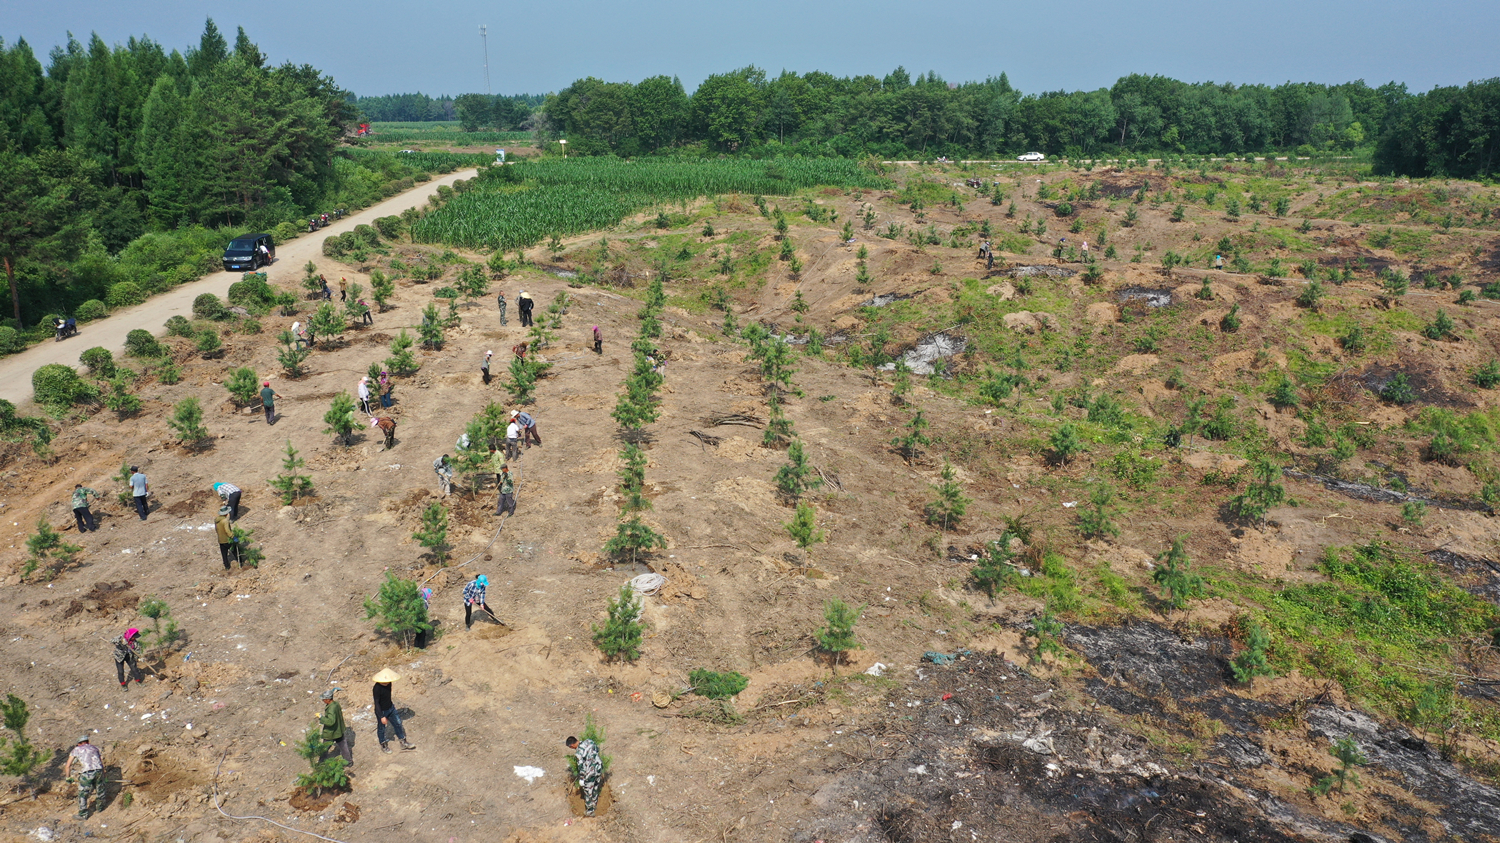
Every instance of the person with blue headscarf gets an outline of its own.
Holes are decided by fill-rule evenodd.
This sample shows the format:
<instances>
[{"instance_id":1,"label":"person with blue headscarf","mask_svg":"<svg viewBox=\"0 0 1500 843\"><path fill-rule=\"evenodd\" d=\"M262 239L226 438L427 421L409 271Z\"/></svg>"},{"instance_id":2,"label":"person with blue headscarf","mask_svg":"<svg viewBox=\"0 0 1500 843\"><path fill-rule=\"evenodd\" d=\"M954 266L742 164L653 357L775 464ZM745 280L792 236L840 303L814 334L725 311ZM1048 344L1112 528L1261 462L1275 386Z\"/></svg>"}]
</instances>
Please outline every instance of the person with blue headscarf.
<instances>
[{"instance_id":1,"label":"person with blue headscarf","mask_svg":"<svg viewBox=\"0 0 1500 843\"><path fill-rule=\"evenodd\" d=\"M463 591L466 629L472 629L472 612L476 606L488 613L499 623L498 617L487 605L485 598L488 581L486 575L481 574L465 585Z\"/></svg>"}]
</instances>

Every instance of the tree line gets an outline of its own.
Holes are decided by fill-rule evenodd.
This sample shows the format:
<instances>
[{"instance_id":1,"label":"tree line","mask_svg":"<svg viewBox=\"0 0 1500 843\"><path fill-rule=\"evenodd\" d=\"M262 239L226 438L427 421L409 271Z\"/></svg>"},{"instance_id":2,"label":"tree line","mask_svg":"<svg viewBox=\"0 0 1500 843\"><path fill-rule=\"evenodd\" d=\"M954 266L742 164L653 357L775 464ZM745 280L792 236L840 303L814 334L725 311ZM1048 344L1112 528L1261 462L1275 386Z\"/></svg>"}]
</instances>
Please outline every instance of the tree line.
<instances>
[{"instance_id":1,"label":"tree line","mask_svg":"<svg viewBox=\"0 0 1500 843\"><path fill-rule=\"evenodd\" d=\"M1217 154L1278 151L1344 151L1375 146L1377 171L1422 174L1480 175L1493 172L1499 83L1493 80L1416 95L1395 81L1373 88L1362 80L1336 85L1288 82L1277 86L1186 82L1156 75L1129 74L1106 89L1023 94L1005 76L952 85L933 72L912 78L902 67L883 77L784 72L774 78L754 66L708 77L690 96L678 79L658 75L634 84L587 77L548 97L532 120L544 137L567 137L571 153L629 155L675 152L838 155L907 158L1004 156L1032 150L1071 157L1140 153Z\"/></svg>"},{"instance_id":2,"label":"tree line","mask_svg":"<svg viewBox=\"0 0 1500 843\"><path fill-rule=\"evenodd\" d=\"M232 46L210 18L196 48L169 51L145 36L110 48L96 34L85 44L72 37L49 53L45 69L23 38L8 46L0 40L0 260L10 286L14 319L90 298L101 298L119 273L108 271L108 258L150 232L173 232L197 226L268 227L303 215L324 200L339 178L334 151L358 113L332 79L307 64L272 67L241 27ZM195 258L169 255L150 263L172 267ZM182 273L200 273L206 266L186 266Z\"/></svg>"},{"instance_id":3,"label":"tree line","mask_svg":"<svg viewBox=\"0 0 1500 843\"><path fill-rule=\"evenodd\" d=\"M441 96L433 97L420 93L351 97L351 104L361 112L367 121L390 122L412 122L459 121L467 132L489 127L501 131L515 131L530 128L528 121L532 113L544 100L546 96L533 94L499 95L466 94L458 97Z\"/></svg>"}]
</instances>

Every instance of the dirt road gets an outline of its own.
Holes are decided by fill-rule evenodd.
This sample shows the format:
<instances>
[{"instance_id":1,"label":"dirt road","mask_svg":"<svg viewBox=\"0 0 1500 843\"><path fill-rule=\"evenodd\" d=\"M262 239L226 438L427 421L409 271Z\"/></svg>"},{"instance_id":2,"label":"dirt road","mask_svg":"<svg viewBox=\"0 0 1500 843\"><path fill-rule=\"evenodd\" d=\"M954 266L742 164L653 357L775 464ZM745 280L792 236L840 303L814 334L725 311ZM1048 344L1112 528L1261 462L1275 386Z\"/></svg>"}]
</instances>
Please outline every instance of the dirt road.
<instances>
[{"instance_id":1,"label":"dirt road","mask_svg":"<svg viewBox=\"0 0 1500 843\"><path fill-rule=\"evenodd\" d=\"M129 331L142 327L161 335L166 320L173 315L191 316L192 301L200 294L210 292L223 297L232 283L241 277L241 273L220 271L153 298L137 306L117 311L103 320L82 325L78 336L61 342L43 342L21 353L0 359L0 397L21 405L32 400L31 375L37 368L50 363L61 363L80 368L79 355L87 348L102 346L120 354ZM266 269L272 280L298 275L306 262L321 257L323 238L352 230L358 224L373 222L374 218L398 214L407 208L423 206L439 185L450 185L458 179L472 177L476 171L468 168L433 180L357 213L352 214L324 229L278 246L276 262Z\"/></svg>"}]
</instances>

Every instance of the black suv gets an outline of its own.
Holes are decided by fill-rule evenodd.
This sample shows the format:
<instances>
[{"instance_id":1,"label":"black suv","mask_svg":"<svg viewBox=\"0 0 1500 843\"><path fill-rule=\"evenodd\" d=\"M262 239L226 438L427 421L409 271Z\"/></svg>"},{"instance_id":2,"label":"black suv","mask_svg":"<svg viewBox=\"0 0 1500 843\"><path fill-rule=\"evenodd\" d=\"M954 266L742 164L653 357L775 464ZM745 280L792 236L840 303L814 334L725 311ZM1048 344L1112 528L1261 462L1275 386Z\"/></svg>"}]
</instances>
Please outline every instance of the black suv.
<instances>
[{"instance_id":1,"label":"black suv","mask_svg":"<svg viewBox=\"0 0 1500 843\"><path fill-rule=\"evenodd\" d=\"M238 237L230 242L223 254L223 266L226 271L254 271L260 266L269 264L274 260L275 248L272 236L266 233L254 233Z\"/></svg>"}]
</instances>

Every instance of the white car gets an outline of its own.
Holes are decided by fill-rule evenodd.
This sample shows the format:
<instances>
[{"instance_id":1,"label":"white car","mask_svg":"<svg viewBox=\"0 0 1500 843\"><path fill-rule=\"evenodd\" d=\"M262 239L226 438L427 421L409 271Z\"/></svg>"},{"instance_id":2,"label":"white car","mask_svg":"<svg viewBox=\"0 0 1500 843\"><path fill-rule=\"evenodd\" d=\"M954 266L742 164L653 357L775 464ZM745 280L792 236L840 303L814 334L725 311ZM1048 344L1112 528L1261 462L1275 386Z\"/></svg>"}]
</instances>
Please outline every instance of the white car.
<instances>
[{"instance_id":1,"label":"white car","mask_svg":"<svg viewBox=\"0 0 1500 843\"><path fill-rule=\"evenodd\" d=\"M1018 156L1017 160L1024 162L1040 162L1045 160L1045 156L1039 152L1029 152Z\"/></svg>"}]
</instances>

